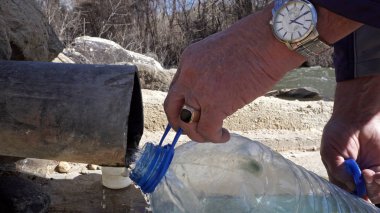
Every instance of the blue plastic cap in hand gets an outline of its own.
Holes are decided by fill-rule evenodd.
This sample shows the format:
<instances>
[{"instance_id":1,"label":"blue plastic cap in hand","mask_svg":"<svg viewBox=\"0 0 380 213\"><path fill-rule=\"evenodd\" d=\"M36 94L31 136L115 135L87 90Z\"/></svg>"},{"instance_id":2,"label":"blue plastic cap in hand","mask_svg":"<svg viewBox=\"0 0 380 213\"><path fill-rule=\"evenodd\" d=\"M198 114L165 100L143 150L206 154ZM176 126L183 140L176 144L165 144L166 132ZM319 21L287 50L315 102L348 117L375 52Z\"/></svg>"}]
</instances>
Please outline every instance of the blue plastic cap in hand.
<instances>
[{"instance_id":1,"label":"blue plastic cap in hand","mask_svg":"<svg viewBox=\"0 0 380 213\"><path fill-rule=\"evenodd\" d=\"M359 166L354 159L349 159L345 160L345 168L348 173L352 176L355 184L355 189L353 193L354 194L360 197L364 197L367 193L366 191L366 187L364 179L361 171Z\"/></svg>"},{"instance_id":2,"label":"blue plastic cap in hand","mask_svg":"<svg viewBox=\"0 0 380 213\"><path fill-rule=\"evenodd\" d=\"M151 143L147 143L143 152L140 158L136 163L135 168L131 170L130 174L130 178L145 193L152 193L166 173L170 165L174 155L174 148L182 132L182 128L179 128L176 134L172 144L168 144L164 146L162 146L164 139L172 127L168 124L158 146Z\"/></svg>"}]
</instances>

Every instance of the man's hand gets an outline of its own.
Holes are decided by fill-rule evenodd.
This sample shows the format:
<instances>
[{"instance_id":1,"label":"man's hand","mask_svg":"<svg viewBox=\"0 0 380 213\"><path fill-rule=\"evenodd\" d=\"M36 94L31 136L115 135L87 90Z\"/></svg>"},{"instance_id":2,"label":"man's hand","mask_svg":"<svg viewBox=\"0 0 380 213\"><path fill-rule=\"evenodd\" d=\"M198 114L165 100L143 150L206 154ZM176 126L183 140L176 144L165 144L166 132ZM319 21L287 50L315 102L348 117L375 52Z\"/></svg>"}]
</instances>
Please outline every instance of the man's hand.
<instances>
[{"instance_id":1,"label":"man's hand","mask_svg":"<svg viewBox=\"0 0 380 213\"><path fill-rule=\"evenodd\" d=\"M336 90L333 115L328 123L325 127L322 139L321 150L322 160L326 167L330 180L339 186L349 191L353 191L355 188L352 177L346 172L343 164L345 159L352 158L356 160L362 170L366 183L368 198L374 203L380 203L380 92L380 76L376 77L367 77L338 83Z\"/></svg>"},{"instance_id":2,"label":"man's hand","mask_svg":"<svg viewBox=\"0 0 380 213\"><path fill-rule=\"evenodd\" d=\"M299 66L306 59L294 51L289 50L287 46L274 38L270 24L272 4L263 10L240 20L228 29L207 38L188 47L182 54L178 70L173 80L164 104L164 108L169 122L175 129L181 127L188 136L195 141L226 142L229 138L229 132L221 127L225 118L267 91L287 72ZM319 7L319 23L317 27L322 39L329 43L333 43L358 28L360 24L332 13ZM200 112L200 118L199 122L186 123L179 120L180 110L185 104Z\"/></svg>"},{"instance_id":3,"label":"man's hand","mask_svg":"<svg viewBox=\"0 0 380 213\"><path fill-rule=\"evenodd\" d=\"M227 30L213 35L201 41L190 46L183 52L178 70L171 85L164 107L170 124L175 128L181 127L190 138L199 142L209 141L214 142L226 142L229 138L229 132L221 127L225 118L267 91L288 71L298 66L304 61L303 57L290 50L273 36L269 23L271 15L269 7L263 11L243 19ZM189 123L182 122L179 118L180 111L184 104L188 105L201 112L199 122Z\"/></svg>"}]
</instances>

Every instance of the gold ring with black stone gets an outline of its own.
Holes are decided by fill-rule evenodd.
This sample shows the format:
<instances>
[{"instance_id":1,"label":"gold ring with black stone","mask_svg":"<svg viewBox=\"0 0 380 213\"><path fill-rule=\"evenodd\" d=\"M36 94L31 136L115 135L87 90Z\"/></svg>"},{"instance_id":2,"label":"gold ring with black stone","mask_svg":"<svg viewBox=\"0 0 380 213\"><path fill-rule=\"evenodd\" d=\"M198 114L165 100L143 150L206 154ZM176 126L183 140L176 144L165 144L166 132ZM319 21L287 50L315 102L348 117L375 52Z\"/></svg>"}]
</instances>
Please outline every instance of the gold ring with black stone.
<instances>
[{"instance_id":1,"label":"gold ring with black stone","mask_svg":"<svg viewBox=\"0 0 380 213\"><path fill-rule=\"evenodd\" d=\"M197 122L199 119L200 115L199 111L190 106L186 105L184 105L181 110L180 114L180 118L183 122L188 123Z\"/></svg>"}]
</instances>

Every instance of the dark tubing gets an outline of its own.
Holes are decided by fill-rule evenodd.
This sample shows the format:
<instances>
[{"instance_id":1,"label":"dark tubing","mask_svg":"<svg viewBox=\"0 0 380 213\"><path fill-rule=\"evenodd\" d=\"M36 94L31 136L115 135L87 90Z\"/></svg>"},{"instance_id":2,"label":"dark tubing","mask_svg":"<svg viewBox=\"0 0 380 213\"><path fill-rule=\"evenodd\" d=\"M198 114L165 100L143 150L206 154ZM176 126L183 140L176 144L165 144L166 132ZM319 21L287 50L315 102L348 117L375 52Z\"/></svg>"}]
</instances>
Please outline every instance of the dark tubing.
<instances>
[{"instance_id":1,"label":"dark tubing","mask_svg":"<svg viewBox=\"0 0 380 213\"><path fill-rule=\"evenodd\" d=\"M143 114L141 92L136 67L125 65L103 65L69 64L38 62L0 61L0 155L90 163L111 166L125 166L126 159L131 155L138 145L143 131Z\"/></svg>"}]
</instances>

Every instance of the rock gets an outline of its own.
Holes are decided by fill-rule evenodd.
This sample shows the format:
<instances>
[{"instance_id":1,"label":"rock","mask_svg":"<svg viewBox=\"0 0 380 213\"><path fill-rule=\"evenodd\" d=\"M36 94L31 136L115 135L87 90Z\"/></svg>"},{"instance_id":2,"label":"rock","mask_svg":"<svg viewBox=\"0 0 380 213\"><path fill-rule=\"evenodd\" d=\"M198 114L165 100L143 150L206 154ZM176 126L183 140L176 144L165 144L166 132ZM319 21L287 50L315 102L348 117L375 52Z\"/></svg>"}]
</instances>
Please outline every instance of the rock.
<instances>
[{"instance_id":1,"label":"rock","mask_svg":"<svg viewBox=\"0 0 380 213\"><path fill-rule=\"evenodd\" d=\"M151 57L150 57L124 49L118 44L109 40L96 37L83 36L75 39L70 48L67 48L54 59L53 62L66 63L93 64L114 64L121 65L126 64L130 65L132 64L137 66L139 71L139 76L142 88L146 89L164 91L168 91L169 86L175 72L171 70L165 70L158 61Z\"/></svg>"},{"instance_id":2,"label":"rock","mask_svg":"<svg viewBox=\"0 0 380 213\"><path fill-rule=\"evenodd\" d=\"M171 72L168 70L160 70L153 66L145 64L135 64L138 68L139 77L141 85L141 88L146 89L164 91L164 92L168 91L171 81L175 73Z\"/></svg>"},{"instance_id":3,"label":"rock","mask_svg":"<svg viewBox=\"0 0 380 213\"><path fill-rule=\"evenodd\" d=\"M88 170L97 170L99 166L94 164L88 164L87 167Z\"/></svg>"},{"instance_id":4,"label":"rock","mask_svg":"<svg viewBox=\"0 0 380 213\"><path fill-rule=\"evenodd\" d=\"M0 176L0 208L2 212L47 212L50 205L50 197L42 191L40 187L31 181L27 179L17 176Z\"/></svg>"},{"instance_id":5,"label":"rock","mask_svg":"<svg viewBox=\"0 0 380 213\"><path fill-rule=\"evenodd\" d=\"M315 146L311 146L313 147L306 149L306 151L317 151L318 149L319 148Z\"/></svg>"},{"instance_id":6,"label":"rock","mask_svg":"<svg viewBox=\"0 0 380 213\"><path fill-rule=\"evenodd\" d=\"M75 39L73 43L71 48L65 49L63 53L70 58L76 63L108 64L126 63L150 65L160 70L163 70L161 64L152 58L141 54L126 50L118 44L112 41L106 39L95 37L83 36Z\"/></svg>"},{"instance_id":7,"label":"rock","mask_svg":"<svg viewBox=\"0 0 380 213\"><path fill-rule=\"evenodd\" d=\"M0 59L6 59L6 60L10 59L12 54L12 50L10 44L7 26L1 15L0 16Z\"/></svg>"},{"instance_id":8,"label":"rock","mask_svg":"<svg viewBox=\"0 0 380 213\"><path fill-rule=\"evenodd\" d=\"M60 162L59 163L56 168L56 171L60 173L68 173L71 168L70 164L68 162L62 161Z\"/></svg>"},{"instance_id":9,"label":"rock","mask_svg":"<svg viewBox=\"0 0 380 213\"><path fill-rule=\"evenodd\" d=\"M319 91L313 88L309 87L301 87L303 88L284 89L276 90L268 92L265 96L272 96L288 100L295 100L293 99L302 100L309 100L307 101L314 100L321 100L322 98L319 93Z\"/></svg>"},{"instance_id":10,"label":"rock","mask_svg":"<svg viewBox=\"0 0 380 213\"><path fill-rule=\"evenodd\" d=\"M76 63L68 57L62 53L59 53L57 57L56 58L52 60L52 62L59 63Z\"/></svg>"},{"instance_id":11,"label":"rock","mask_svg":"<svg viewBox=\"0 0 380 213\"><path fill-rule=\"evenodd\" d=\"M0 8L0 59L44 61L50 61L63 50L63 46L40 10L39 10L34 1L24 0L2 0Z\"/></svg>"}]
</instances>

